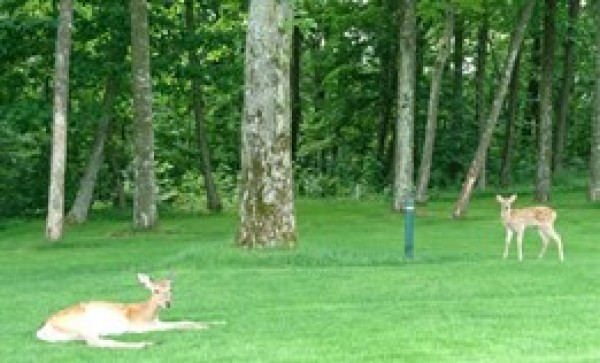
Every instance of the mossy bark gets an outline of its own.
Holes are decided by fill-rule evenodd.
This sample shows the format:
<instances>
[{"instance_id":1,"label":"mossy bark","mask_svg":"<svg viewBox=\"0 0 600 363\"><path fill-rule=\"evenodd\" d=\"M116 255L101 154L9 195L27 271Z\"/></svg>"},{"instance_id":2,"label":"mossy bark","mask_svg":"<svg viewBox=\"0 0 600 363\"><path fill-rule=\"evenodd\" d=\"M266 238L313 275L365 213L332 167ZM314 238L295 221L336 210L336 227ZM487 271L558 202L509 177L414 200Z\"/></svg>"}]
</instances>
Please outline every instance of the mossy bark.
<instances>
[{"instance_id":1,"label":"mossy bark","mask_svg":"<svg viewBox=\"0 0 600 363\"><path fill-rule=\"evenodd\" d=\"M245 95L242 128L240 206L239 225L237 240L238 245L252 248L259 247L294 246L296 239L296 227L293 195L291 151L291 115L290 72L293 12L290 2L285 0L253 0L250 4L248 29L246 43L245 78Z\"/></svg>"}]
</instances>

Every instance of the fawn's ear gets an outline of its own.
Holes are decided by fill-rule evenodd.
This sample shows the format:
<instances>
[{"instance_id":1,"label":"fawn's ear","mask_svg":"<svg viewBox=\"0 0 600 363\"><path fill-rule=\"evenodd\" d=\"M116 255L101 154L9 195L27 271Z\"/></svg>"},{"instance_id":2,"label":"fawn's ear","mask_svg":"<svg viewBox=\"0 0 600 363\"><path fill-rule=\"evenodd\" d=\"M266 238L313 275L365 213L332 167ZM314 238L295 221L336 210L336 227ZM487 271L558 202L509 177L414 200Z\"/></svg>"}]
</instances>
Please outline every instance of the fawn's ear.
<instances>
[{"instance_id":1,"label":"fawn's ear","mask_svg":"<svg viewBox=\"0 0 600 363\"><path fill-rule=\"evenodd\" d=\"M500 195L496 195L496 199L499 203L503 203L505 201L503 197Z\"/></svg>"},{"instance_id":2,"label":"fawn's ear","mask_svg":"<svg viewBox=\"0 0 600 363\"><path fill-rule=\"evenodd\" d=\"M510 203L512 203L517 199L517 195L515 194L513 194L509 199Z\"/></svg>"},{"instance_id":3,"label":"fawn's ear","mask_svg":"<svg viewBox=\"0 0 600 363\"><path fill-rule=\"evenodd\" d=\"M149 289L152 289L153 284L151 278L146 274L142 273L138 273L137 278L138 276L138 281L143 285Z\"/></svg>"}]
</instances>

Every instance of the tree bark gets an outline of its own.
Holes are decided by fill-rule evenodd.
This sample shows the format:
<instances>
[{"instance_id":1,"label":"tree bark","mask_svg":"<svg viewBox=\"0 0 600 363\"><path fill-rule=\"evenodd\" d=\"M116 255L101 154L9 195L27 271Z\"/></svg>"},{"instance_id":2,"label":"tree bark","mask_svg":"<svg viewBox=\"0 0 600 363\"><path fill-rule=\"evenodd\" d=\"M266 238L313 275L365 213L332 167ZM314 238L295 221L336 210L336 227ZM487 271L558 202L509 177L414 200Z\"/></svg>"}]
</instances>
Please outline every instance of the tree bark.
<instances>
[{"instance_id":1,"label":"tree bark","mask_svg":"<svg viewBox=\"0 0 600 363\"><path fill-rule=\"evenodd\" d=\"M533 40L531 47L530 69L529 73L528 92L529 107L528 118L529 123L523 132L529 138L528 143L535 146L535 141L537 140L540 121L540 86L539 75L540 71L541 44L540 35L536 33Z\"/></svg>"},{"instance_id":2,"label":"tree bark","mask_svg":"<svg viewBox=\"0 0 600 363\"><path fill-rule=\"evenodd\" d=\"M204 178L207 197L207 209L212 212L220 212L222 209L222 203L213 177L212 158L208 141L208 136L206 124L204 116L204 107L202 86L200 78L197 74L200 64L194 45L193 39L195 19L193 4L193 0L185 0L185 16L186 28L188 39L188 47L189 63L192 70L191 74L192 96L192 106L194 114L196 137L197 146L200 153L200 170Z\"/></svg>"},{"instance_id":3,"label":"tree bark","mask_svg":"<svg viewBox=\"0 0 600 363\"><path fill-rule=\"evenodd\" d=\"M46 226L46 237L53 242L62 238L64 219L64 185L66 165L67 131L68 102L69 98L69 69L71 45L71 31L73 20L73 6L71 0L61 0L59 6L59 22L56 45L54 92L53 128L51 164L48 203L48 210Z\"/></svg>"},{"instance_id":4,"label":"tree bark","mask_svg":"<svg viewBox=\"0 0 600 363\"><path fill-rule=\"evenodd\" d=\"M540 87L540 123L538 143L538 158L536 178L535 199L540 202L546 202L550 199L552 172L551 168L552 158L553 106L552 87L554 59L555 29L555 19L556 5L555 0L545 0L544 25L544 32L542 62L542 77Z\"/></svg>"},{"instance_id":5,"label":"tree bark","mask_svg":"<svg viewBox=\"0 0 600 363\"><path fill-rule=\"evenodd\" d=\"M528 0L521 10L516 27L512 35L508 54L503 69L502 74L486 124L485 130L481 136L475 155L463 184L461 192L454 207L453 214L453 218L458 218L462 217L468 206L473 187L480 172L482 164L489 146L508 87L513 70L514 65L523 39L525 31L533 10L536 0Z\"/></svg>"},{"instance_id":6,"label":"tree bark","mask_svg":"<svg viewBox=\"0 0 600 363\"><path fill-rule=\"evenodd\" d=\"M567 134L567 121L571 90L573 85L574 79L575 64L574 60L575 52L575 33L580 4L580 0L569 0L568 7L568 22L565 36L564 47L563 74L558 101L557 121L553 167L554 172L562 172L564 167L564 159Z\"/></svg>"},{"instance_id":7,"label":"tree bark","mask_svg":"<svg viewBox=\"0 0 600 363\"><path fill-rule=\"evenodd\" d=\"M485 86L487 59L487 48L489 28L488 13L484 9L483 18L478 30L477 37L477 47L475 96L476 100L475 111L476 119L479 125L479 136L483 133L485 126L485 107L486 97ZM478 188L481 190L485 190L487 183L486 168L486 161L487 157L485 157L483 162L481 174L478 183Z\"/></svg>"},{"instance_id":8,"label":"tree bark","mask_svg":"<svg viewBox=\"0 0 600 363\"><path fill-rule=\"evenodd\" d=\"M86 221L91 204L98 174L104 158L104 149L112 117L115 96L117 91L117 83L114 72L110 72L107 76L103 101L101 117L99 121L92 150L83 176L81 179L74 203L68 215L68 219L76 223L82 223Z\"/></svg>"},{"instance_id":9,"label":"tree bark","mask_svg":"<svg viewBox=\"0 0 600 363\"><path fill-rule=\"evenodd\" d=\"M401 16L400 20L398 78L398 113L396 127L395 161L393 210L397 212L403 212L408 198L412 195L414 187L414 171L413 158L415 103L415 67L416 45L416 7L415 0L402 0L400 7Z\"/></svg>"},{"instance_id":10,"label":"tree bark","mask_svg":"<svg viewBox=\"0 0 600 363\"><path fill-rule=\"evenodd\" d=\"M291 128L292 146L292 160L296 162L299 143L300 130L300 126L302 119L301 99L300 88L302 38L302 34L300 28L295 25L293 29L292 46L291 82L292 110L291 109L292 124Z\"/></svg>"},{"instance_id":11,"label":"tree bark","mask_svg":"<svg viewBox=\"0 0 600 363\"><path fill-rule=\"evenodd\" d=\"M290 0L252 0L250 4L247 36L246 41L244 110L242 124L240 208L240 218L237 243L242 246L251 248L259 247L294 246L296 239L296 227L294 207L291 153L291 110L290 75L292 44L292 28L293 12Z\"/></svg>"},{"instance_id":12,"label":"tree bark","mask_svg":"<svg viewBox=\"0 0 600 363\"><path fill-rule=\"evenodd\" d=\"M156 187L154 163L154 134L152 120L152 89L150 70L147 0L131 0L131 21L132 43L131 48L133 84L134 132L134 157L135 181L133 226L137 229L152 229L158 224L158 213L156 205Z\"/></svg>"},{"instance_id":13,"label":"tree bark","mask_svg":"<svg viewBox=\"0 0 600 363\"><path fill-rule=\"evenodd\" d=\"M416 196L417 202L424 203L427 199L427 193L429 181L436 132L438 111L440 92L444 69L450 52L450 43L453 32L454 16L454 12L452 4L448 3L444 32L438 47L439 51L435 64L431 78L431 84L428 108L428 114L424 142L419 171L419 177L417 185Z\"/></svg>"},{"instance_id":14,"label":"tree bark","mask_svg":"<svg viewBox=\"0 0 600 363\"><path fill-rule=\"evenodd\" d=\"M453 95L452 128L455 129L460 129L463 125L463 64L464 56L463 52L464 38L464 16L460 13L455 16L454 33L454 41L453 64L454 68L453 81Z\"/></svg>"},{"instance_id":15,"label":"tree bark","mask_svg":"<svg viewBox=\"0 0 600 363\"><path fill-rule=\"evenodd\" d=\"M516 123L519 106L519 84L521 51L519 51L514 67L509 87L508 112L508 119L506 124L504 144L502 152L500 178L500 185L505 188L511 184L512 160L515 147L515 133Z\"/></svg>"},{"instance_id":16,"label":"tree bark","mask_svg":"<svg viewBox=\"0 0 600 363\"><path fill-rule=\"evenodd\" d=\"M596 202L600 201L600 22L596 21L596 25L595 72L595 88L593 104L592 134L591 143L590 174L589 197L591 201ZM600 2L596 1L595 8L596 16L600 18Z\"/></svg>"}]
</instances>

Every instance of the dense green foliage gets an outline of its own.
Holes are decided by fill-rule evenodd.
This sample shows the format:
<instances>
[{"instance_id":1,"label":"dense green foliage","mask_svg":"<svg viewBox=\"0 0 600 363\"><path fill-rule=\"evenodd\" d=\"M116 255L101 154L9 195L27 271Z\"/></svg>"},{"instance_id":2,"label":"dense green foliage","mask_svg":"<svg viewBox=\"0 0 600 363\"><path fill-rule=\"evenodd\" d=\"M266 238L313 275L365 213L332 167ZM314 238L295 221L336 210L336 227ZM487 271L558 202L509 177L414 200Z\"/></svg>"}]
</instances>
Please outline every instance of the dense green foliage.
<instances>
[{"instance_id":1,"label":"dense green foliage","mask_svg":"<svg viewBox=\"0 0 600 363\"><path fill-rule=\"evenodd\" d=\"M524 262L516 262L514 245L508 260L501 260L504 232L499 220L499 208L492 195L474 199L469 218L458 222L447 219L451 195L443 195L421 212L417 219L415 260L409 264L402 260L402 216L390 214L388 206L380 201L360 202L299 201L298 220L303 242L298 249L247 251L233 247L234 216L226 213L220 216L164 215L158 233L132 233L128 215L98 215L85 226L74 226L60 245L49 246L40 233L42 221L6 221L0 228L0 314L3 325L0 354L6 362L58 361L67 362L182 362L186 361L229 362L462 362L470 361L503 362L593 361L598 356L597 297L600 292L597 277L600 270L596 254L600 225L595 222L598 208L590 206L581 194L556 194L555 206L559 214L557 227L565 242L566 261L561 264L552 245L543 261L536 258L540 242L536 232L526 233ZM126 340L150 340L161 343L142 352L91 349L79 343L52 344L35 341L34 332L48 314L73 302L92 299L134 301L145 298L146 291L136 283L135 272L143 271L159 276L176 271L173 306L162 315L164 319L226 320L228 324L204 331L170 332L125 336ZM524 197L516 205L523 206L531 202Z\"/></svg>"},{"instance_id":2,"label":"dense green foliage","mask_svg":"<svg viewBox=\"0 0 600 363\"><path fill-rule=\"evenodd\" d=\"M301 33L301 121L298 152L295 165L298 195L325 196L388 192L392 160L397 34L396 1L329 1L297 1L297 25ZM157 167L161 201L198 209L203 198L191 108L190 75L200 75L203 84L205 112L217 183L224 196L235 199L239 161L239 130L243 93L243 68L246 9L243 1L195 1L198 20L193 38L185 36L183 1L154 1L150 1L151 46ZM0 200L0 216L43 212L46 202L52 98L53 53L56 33L56 1L31 0L23 1L7 0L0 2ZM99 114L104 82L108 69L117 69L120 81L116 115L96 197L98 203L110 203L115 197L116 184L123 175L126 192L131 193L131 136L130 34L127 2L119 0L84 0L75 2L68 143L67 207L73 198L90 149ZM478 126L475 114L474 60L478 25L483 16L489 16L491 33L486 76L487 107L514 23L517 1L460 0L456 2L465 27L462 104L454 104L453 72L446 72L440 104L440 129L433 160L431 188L455 187L462 179L477 143ZM576 74L570 110L567 145L567 173L585 170L589 152L590 111L592 30L594 18L584 6L576 30ZM529 80L539 78L539 71L532 59L534 40L538 36L542 9L538 9L528 33L522 58L516 147L518 154L512 172L514 182L531 184L535 167L536 124L527 90ZM419 1L416 150L419 156L425 124L431 68L437 53L435 46L441 34L444 14L440 1ZM501 126L489 151L488 175L490 183L497 184L504 133ZM558 9L558 45L565 33L566 4L560 2ZM190 67L186 53L191 41L198 52L200 67ZM557 46L555 69L561 69L563 47ZM559 88L560 76L555 77L555 89ZM461 118L456 121L455 110L460 109Z\"/></svg>"}]
</instances>

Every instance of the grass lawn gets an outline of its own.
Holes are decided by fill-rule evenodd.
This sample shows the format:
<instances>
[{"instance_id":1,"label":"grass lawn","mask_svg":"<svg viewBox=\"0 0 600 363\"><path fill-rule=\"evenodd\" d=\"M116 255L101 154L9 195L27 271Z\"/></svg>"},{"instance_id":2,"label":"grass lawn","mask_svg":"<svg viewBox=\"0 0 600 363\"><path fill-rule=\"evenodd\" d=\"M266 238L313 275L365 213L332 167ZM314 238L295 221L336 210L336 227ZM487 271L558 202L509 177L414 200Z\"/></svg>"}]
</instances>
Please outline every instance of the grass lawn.
<instances>
[{"instance_id":1,"label":"grass lawn","mask_svg":"<svg viewBox=\"0 0 600 363\"><path fill-rule=\"evenodd\" d=\"M236 222L234 213L218 216L163 213L160 230L155 233L131 233L128 216L95 215L85 226L69 226L64 241L53 246L43 239L44 221L5 221L0 224L0 361L9 362L457 362L599 362L600 358L600 207L586 203L584 193L557 194L553 204L560 214L556 226L565 244L565 263L559 263L555 245L550 245L545 260L536 259L541 242L535 231L526 232L523 263L517 262L514 244L508 260L501 259L505 234L499 220L499 206L492 195L481 196L472 201L467 219L456 221L449 220L453 199L434 202L419 210L416 222L415 260L403 262L403 216L390 213L389 203L378 201L297 201L300 244L296 250L245 251L232 246ZM147 298L147 292L136 282L137 271L160 277L172 270L176 271L173 306L161 315L164 320L224 320L228 324L203 331L179 331L123 336L115 339L155 341L157 345L141 351L92 349L80 343L49 344L35 340L35 331L49 314L75 302L89 300L135 301ZM532 204L524 195L515 207Z\"/></svg>"}]
</instances>

